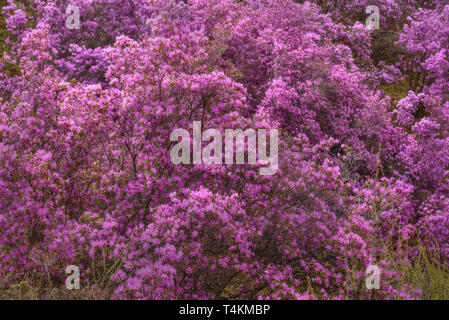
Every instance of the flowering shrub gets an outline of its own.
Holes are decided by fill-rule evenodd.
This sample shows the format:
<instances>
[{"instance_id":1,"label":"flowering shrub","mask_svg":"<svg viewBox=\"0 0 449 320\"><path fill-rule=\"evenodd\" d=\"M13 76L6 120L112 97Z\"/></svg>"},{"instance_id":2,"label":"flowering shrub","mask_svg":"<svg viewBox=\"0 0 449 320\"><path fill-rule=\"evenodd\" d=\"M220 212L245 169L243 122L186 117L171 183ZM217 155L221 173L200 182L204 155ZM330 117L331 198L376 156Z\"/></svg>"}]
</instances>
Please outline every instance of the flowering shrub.
<instances>
[{"instance_id":1,"label":"flowering shrub","mask_svg":"<svg viewBox=\"0 0 449 320\"><path fill-rule=\"evenodd\" d=\"M432 297L422 284L410 280L410 266L416 265L423 248L442 272L448 271L449 247L449 95L448 25L449 9L441 0L428 5L417 1L316 1L268 0L250 1L216 0L126 0L20 1L7 0L2 8L6 33L0 64L0 287L7 290L23 280L31 287L63 289L66 265L78 265L81 270L81 286L96 290L102 297L124 299L411 299ZM170 160L170 132L178 128L192 129L193 120L222 132L227 128L279 128L279 168L275 175L260 176L257 165L174 165ZM400 34L394 46L400 54L380 62L372 45L376 32L364 27L365 7L374 4L381 8L381 28L389 28ZM367 290L365 270L370 265L378 265L382 273L379 290ZM70 4L80 8L80 29L66 29L66 8ZM409 86L400 99L392 99L386 90L405 83Z\"/></svg>"}]
</instances>

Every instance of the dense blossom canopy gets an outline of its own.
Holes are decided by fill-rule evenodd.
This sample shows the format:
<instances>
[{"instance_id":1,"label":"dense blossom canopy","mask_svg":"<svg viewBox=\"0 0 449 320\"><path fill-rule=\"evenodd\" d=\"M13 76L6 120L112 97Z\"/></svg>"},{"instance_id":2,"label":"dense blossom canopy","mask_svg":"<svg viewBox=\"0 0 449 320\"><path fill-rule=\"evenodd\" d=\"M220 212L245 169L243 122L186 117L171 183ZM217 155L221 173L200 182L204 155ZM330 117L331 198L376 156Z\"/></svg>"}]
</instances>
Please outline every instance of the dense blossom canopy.
<instances>
[{"instance_id":1,"label":"dense blossom canopy","mask_svg":"<svg viewBox=\"0 0 449 320\"><path fill-rule=\"evenodd\" d=\"M447 270L449 263L449 7L445 1L385 0L294 1L290 0L105 0L7 1L2 10L7 33L0 60L0 286L7 288L22 281L33 287L63 288L68 264L81 266L81 285L111 298L172 299L258 298L263 299L324 299L425 298L429 288L413 280L411 274L417 267ZM174 165L170 160L170 132L179 127L191 130L193 120L201 121L204 128L279 128L279 169L273 176L260 176L257 165ZM365 290L365 269L370 265L378 265L382 273L380 290ZM380 31L365 28L366 6L377 5L380 9ZM80 7L81 29L66 28L66 7L70 4Z\"/></svg>"}]
</instances>

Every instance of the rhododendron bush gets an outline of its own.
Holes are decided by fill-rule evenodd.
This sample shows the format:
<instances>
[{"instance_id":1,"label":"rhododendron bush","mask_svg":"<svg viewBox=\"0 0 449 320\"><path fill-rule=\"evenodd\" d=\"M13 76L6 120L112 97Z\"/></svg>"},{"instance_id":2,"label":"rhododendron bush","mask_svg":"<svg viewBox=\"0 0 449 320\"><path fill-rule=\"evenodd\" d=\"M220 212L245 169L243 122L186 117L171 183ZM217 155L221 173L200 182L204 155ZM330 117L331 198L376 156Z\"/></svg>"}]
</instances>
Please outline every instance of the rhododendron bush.
<instances>
[{"instance_id":1,"label":"rhododendron bush","mask_svg":"<svg viewBox=\"0 0 449 320\"><path fill-rule=\"evenodd\" d=\"M8 292L20 283L44 298L53 288L65 292L66 266L80 266L81 293L94 292L98 297L120 299L415 299L436 297L432 288L449 286L449 8L444 1L410 1L176 0L100 0L16 1L2 1L2 39L0 63L0 292ZM251 128L279 129L279 168L273 175L259 175L259 165L172 164L170 132L180 127L192 131L192 122L200 120L204 129ZM366 7L373 4L380 8L380 31L365 27ZM376 264L381 274L379 290L366 288L366 268ZM80 8L80 28L69 29L66 25L68 4ZM387 34L395 37L387 49L393 52L386 60L378 41ZM416 281L417 268L424 279ZM437 268L439 277L428 276Z\"/></svg>"}]
</instances>

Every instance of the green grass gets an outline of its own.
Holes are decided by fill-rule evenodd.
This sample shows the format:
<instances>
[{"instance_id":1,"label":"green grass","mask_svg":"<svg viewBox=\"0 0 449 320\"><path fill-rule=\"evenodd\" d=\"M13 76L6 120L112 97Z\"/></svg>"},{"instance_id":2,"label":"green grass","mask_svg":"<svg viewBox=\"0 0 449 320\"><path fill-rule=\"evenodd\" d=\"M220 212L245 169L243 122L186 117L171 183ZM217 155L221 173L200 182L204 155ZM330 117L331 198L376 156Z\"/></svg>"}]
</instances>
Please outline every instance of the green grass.
<instances>
[{"instance_id":1,"label":"green grass","mask_svg":"<svg viewBox=\"0 0 449 320\"><path fill-rule=\"evenodd\" d=\"M2 56L3 52L5 49L5 40L7 36L7 31L5 25L4 17L3 13L0 13L0 57ZM0 0L0 10L7 4L7 0Z\"/></svg>"},{"instance_id":2,"label":"green grass","mask_svg":"<svg viewBox=\"0 0 449 320\"><path fill-rule=\"evenodd\" d=\"M421 290L422 294L422 299L431 300L449 299L449 272L448 268L443 268L441 263L438 263L438 259L436 257L432 257L422 247L419 257L414 264L414 265L406 267L404 271L404 282L409 283L415 289Z\"/></svg>"}]
</instances>

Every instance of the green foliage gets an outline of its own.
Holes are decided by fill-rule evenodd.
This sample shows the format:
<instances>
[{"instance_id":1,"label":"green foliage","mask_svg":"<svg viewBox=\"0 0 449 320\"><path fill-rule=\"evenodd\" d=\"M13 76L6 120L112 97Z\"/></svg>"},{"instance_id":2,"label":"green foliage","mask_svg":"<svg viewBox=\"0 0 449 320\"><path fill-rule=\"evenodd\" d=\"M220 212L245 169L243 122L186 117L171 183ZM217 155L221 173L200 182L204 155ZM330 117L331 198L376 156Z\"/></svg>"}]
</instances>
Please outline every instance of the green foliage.
<instances>
[{"instance_id":1,"label":"green foliage","mask_svg":"<svg viewBox=\"0 0 449 320\"><path fill-rule=\"evenodd\" d=\"M412 285L416 289L422 290L422 299L431 300L449 299L449 269L440 263L438 257L433 256L427 252L424 247L420 247L419 257L413 265L403 268L405 269L403 281Z\"/></svg>"}]
</instances>

